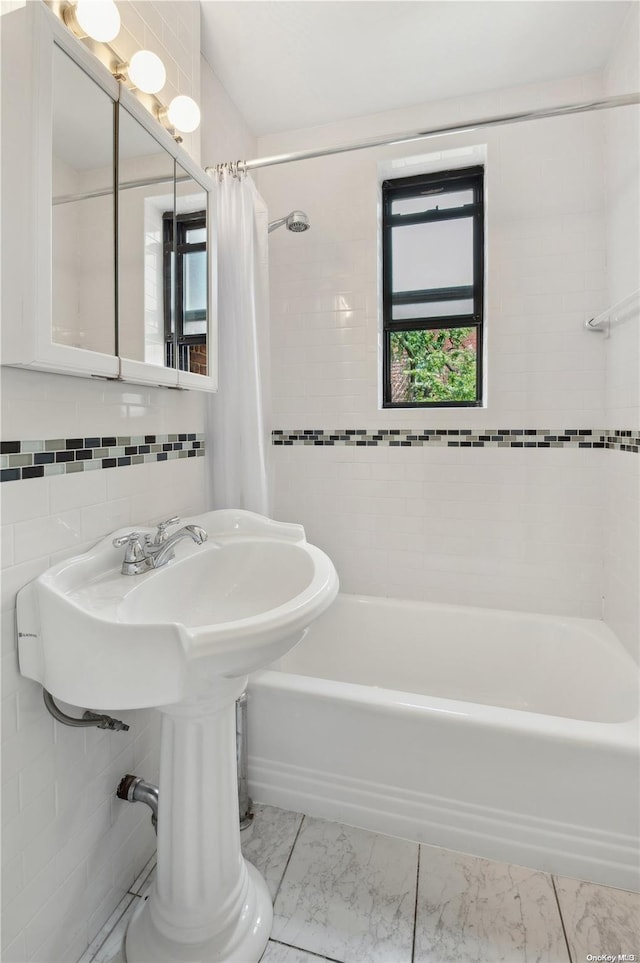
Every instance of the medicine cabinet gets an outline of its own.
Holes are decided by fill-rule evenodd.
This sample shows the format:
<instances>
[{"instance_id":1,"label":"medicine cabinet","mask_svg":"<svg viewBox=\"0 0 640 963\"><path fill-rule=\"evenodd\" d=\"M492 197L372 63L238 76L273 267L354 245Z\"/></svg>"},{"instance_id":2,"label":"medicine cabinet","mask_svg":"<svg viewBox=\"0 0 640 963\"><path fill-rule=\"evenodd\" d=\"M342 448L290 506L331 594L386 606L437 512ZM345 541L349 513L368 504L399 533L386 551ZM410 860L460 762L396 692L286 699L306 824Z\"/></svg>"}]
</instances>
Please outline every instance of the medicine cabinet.
<instances>
[{"instance_id":1,"label":"medicine cabinet","mask_svg":"<svg viewBox=\"0 0 640 963\"><path fill-rule=\"evenodd\" d=\"M117 379L129 382L208 390L216 390L216 303L213 183L131 93L74 37L42 3L31 3L2 17L2 234L3 238L2 331L2 364L89 377Z\"/></svg>"}]
</instances>

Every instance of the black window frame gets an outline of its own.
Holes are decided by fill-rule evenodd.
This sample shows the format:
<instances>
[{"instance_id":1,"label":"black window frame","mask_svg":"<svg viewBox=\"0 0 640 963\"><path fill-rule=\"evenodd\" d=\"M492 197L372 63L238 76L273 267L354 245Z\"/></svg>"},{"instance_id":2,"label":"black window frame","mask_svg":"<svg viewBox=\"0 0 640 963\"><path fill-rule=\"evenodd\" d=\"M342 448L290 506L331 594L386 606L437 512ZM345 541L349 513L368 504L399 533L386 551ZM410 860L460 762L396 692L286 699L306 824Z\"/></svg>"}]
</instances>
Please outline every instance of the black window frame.
<instances>
[{"instance_id":1,"label":"black window frame","mask_svg":"<svg viewBox=\"0 0 640 963\"><path fill-rule=\"evenodd\" d=\"M382 181L382 266L383 350L383 408L481 407L483 402L484 248L484 166L471 167ZM476 396L474 400L400 402L392 400L391 369L392 365L391 334L400 331L437 330L469 327L476 328ZM473 284L469 286L434 288L415 291L394 292L392 273L392 231L394 227L456 219L471 216L473 225ZM473 190L473 203L456 208L447 208L411 214L392 214L393 201L418 197L425 194L458 192ZM399 304L439 302L473 299L473 309L471 314L440 315L435 317L392 320L393 306Z\"/></svg>"},{"instance_id":2,"label":"black window frame","mask_svg":"<svg viewBox=\"0 0 640 963\"><path fill-rule=\"evenodd\" d=\"M195 335L184 335L185 314L184 310L183 259L185 254L207 250L206 241L194 243L187 242L187 231L202 228L206 229L207 223L206 210L180 214L176 214L172 211L163 214L163 293L165 348L165 362L168 367L175 367L175 360L177 356L179 370L189 371L189 350L192 345L207 345L207 333ZM207 311L205 307L203 318L187 320L207 320ZM172 314L175 318L175 332L173 329ZM175 266L172 258L175 254Z\"/></svg>"}]
</instances>

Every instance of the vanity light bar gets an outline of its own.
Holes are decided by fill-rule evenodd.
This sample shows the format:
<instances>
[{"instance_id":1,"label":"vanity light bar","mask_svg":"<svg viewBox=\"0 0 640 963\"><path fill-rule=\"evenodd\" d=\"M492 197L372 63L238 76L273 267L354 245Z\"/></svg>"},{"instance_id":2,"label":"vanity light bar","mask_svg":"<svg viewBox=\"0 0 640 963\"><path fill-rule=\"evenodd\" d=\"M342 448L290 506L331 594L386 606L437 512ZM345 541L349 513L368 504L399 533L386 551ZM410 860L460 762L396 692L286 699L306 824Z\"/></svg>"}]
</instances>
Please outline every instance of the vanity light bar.
<instances>
[{"instance_id":1,"label":"vanity light bar","mask_svg":"<svg viewBox=\"0 0 640 963\"><path fill-rule=\"evenodd\" d=\"M133 55L128 63L119 63L116 67L116 75L127 75L132 86L148 94L157 94L166 84L166 71L161 59L154 52L147 50L139 50Z\"/></svg>"},{"instance_id":2,"label":"vanity light bar","mask_svg":"<svg viewBox=\"0 0 640 963\"><path fill-rule=\"evenodd\" d=\"M74 3L68 2L62 7L61 19L74 36L80 40L90 39L106 48L115 60L115 66L111 71L116 80L130 84L152 99L154 116L179 144L183 141L180 132L189 133L197 129L200 123L200 108L192 98L178 94L166 107L156 95L164 86L166 81L166 70L160 58L151 51L141 50L132 56L130 61L123 61L110 42L118 36L120 28L120 16L113 0L78 0Z\"/></svg>"},{"instance_id":3,"label":"vanity light bar","mask_svg":"<svg viewBox=\"0 0 640 963\"><path fill-rule=\"evenodd\" d=\"M119 33L121 22L119 13L113 0L78 0L77 4L69 3L63 8L62 17L65 24L79 40L88 37L97 42L106 43L114 39Z\"/></svg>"}]
</instances>

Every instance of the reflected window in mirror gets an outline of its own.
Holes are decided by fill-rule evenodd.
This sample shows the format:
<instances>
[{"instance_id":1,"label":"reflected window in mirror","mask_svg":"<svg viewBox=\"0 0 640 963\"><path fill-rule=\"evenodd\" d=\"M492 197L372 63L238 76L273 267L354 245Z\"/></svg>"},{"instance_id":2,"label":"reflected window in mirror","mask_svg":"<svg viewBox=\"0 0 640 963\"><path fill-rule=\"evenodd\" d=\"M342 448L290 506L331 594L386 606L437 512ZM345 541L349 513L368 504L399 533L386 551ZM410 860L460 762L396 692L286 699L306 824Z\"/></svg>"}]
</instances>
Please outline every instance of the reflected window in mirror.
<instances>
[{"instance_id":1,"label":"reflected window in mirror","mask_svg":"<svg viewBox=\"0 0 640 963\"><path fill-rule=\"evenodd\" d=\"M209 319L208 315L209 293L207 237L207 194L193 178L177 167L175 210L165 211L163 219L165 351L165 364L193 374L205 375L209 374L208 343Z\"/></svg>"},{"instance_id":2,"label":"reflected window in mirror","mask_svg":"<svg viewBox=\"0 0 640 963\"><path fill-rule=\"evenodd\" d=\"M207 279L206 210L179 213L167 212L163 215L164 254L164 301L166 360L167 366L176 366L181 370L204 375L208 374L207 351L207 304L208 290ZM171 296L175 289L175 299Z\"/></svg>"},{"instance_id":3,"label":"reflected window in mirror","mask_svg":"<svg viewBox=\"0 0 640 963\"><path fill-rule=\"evenodd\" d=\"M165 367L163 249L163 214L175 204L175 161L159 142L126 110L121 108L119 122L119 310L120 350L121 357L161 367Z\"/></svg>"}]
</instances>

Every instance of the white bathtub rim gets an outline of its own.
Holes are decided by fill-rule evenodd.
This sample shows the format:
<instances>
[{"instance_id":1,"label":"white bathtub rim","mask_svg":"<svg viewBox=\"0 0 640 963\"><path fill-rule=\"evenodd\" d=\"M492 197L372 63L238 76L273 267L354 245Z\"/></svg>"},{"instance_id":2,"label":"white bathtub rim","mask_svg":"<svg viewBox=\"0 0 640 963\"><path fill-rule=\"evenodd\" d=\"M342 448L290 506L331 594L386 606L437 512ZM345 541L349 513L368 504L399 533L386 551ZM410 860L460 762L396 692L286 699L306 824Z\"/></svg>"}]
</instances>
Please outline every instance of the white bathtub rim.
<instances>
[{"instance_id":1,"label":"white bathtub rim","mask_svg":"<svg viewBox=\"0 0 640 963\"><path fill-rule=\"evenodd\" d=\"M521 618L544 624L575 626L590 634L596 634L615 641L620 647L621 657L626 657L629 663L639 669L638 664L623 645L614 631L604 619L535 612L530 610L494 608L428 600L406 599L399 596L367 595L339 591L335 601L346 599L365 604L383 604L390 607L399 607L421 610L426 606L443 613L454 614L461 611L482 619L497 619L501 621L509 621Z\"/></svg>"},{"instance_id":2,"label":"white bathtub rim","mask_svg":"<svg viewBox=\"0 0 640 963\"><path fill-rule=\"evenodd\" d=\"M252 686L262 686L269 689L304 694L330 701L338 699L344 703L395 714L416 714L428 717L437 714L446 715L452 724L473 724L484 728L533 733L551 738L561 736L571 742L584 745L605 746L627 752L637 752L639 747L640 719L638 715L623 722L608 722L585 720L543 714L531 711L423 695L379 687L296 674L274 669L264 669L249 676L249 696Z\"/></svg>"}]
</instances>

